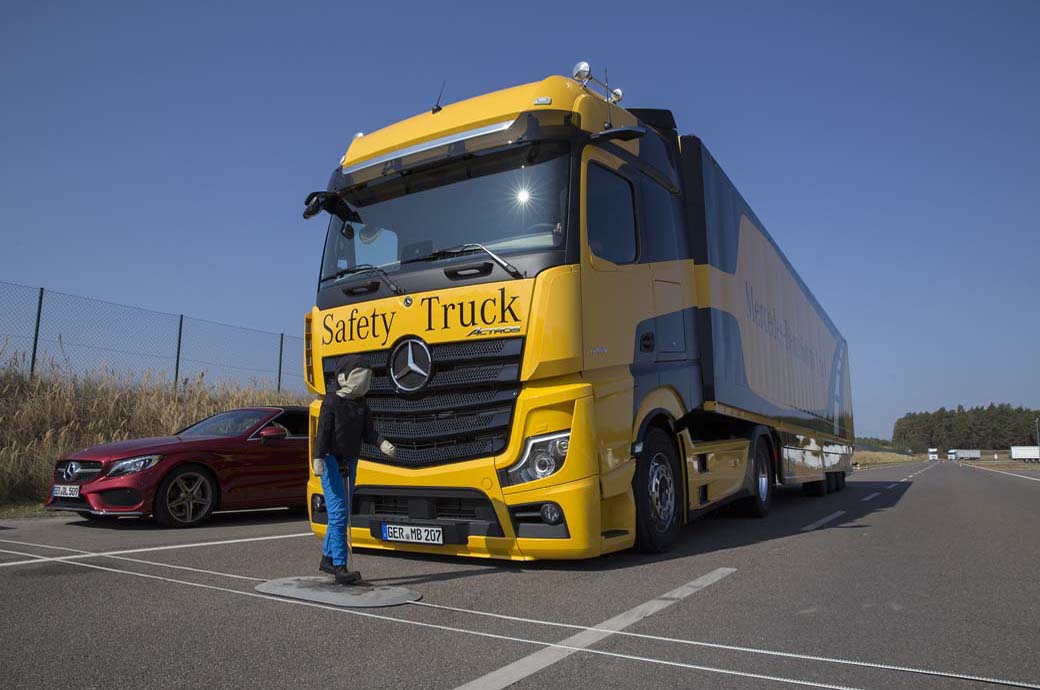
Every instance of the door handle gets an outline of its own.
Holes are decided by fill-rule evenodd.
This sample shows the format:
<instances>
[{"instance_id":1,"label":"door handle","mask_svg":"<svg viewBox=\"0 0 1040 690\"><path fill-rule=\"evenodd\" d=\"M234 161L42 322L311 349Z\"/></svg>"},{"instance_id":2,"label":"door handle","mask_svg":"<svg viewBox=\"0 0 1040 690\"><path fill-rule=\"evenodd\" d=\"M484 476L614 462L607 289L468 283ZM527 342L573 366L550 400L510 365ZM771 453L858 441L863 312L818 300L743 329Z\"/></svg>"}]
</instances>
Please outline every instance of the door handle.
<instances>
[{"instance_id":1,"label":"door handle","mask_svg":"<svg viewBox=\"0 0 1040 690\"><path fill-rule=\"evenodd\" d=\"M655 348L655 338L653 332L649 332L643 334L640 338L640 350L643 352L652 352Z\"/></svg>"}]
</instances>

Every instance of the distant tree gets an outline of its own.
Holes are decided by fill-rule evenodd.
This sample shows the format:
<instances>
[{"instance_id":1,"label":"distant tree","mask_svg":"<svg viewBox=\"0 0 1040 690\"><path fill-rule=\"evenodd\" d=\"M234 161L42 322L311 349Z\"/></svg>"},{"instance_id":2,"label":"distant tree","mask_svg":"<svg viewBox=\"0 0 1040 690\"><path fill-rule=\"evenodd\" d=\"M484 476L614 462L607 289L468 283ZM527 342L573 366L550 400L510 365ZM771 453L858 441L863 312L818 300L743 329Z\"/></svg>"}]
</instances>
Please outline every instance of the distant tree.
<instances>
[{"instance_id":1,"label":"distant tree","mask_svg":"<svg viewBox=\"0 0 1040 690\"><path fill-rule=\"evenodd\" d=\"M942 407L934 412L908 412L895 422L891 445L896 448L910 448L915 452L924 452L927 448L934 447L944 450L954 448L977 449L1003 449L1013 445L1031 445L1036 443L1034 432L1034 421L1040 414L1040 410L1012 406L1006 403L990 405L969 408L959 405L953 410Z\"/></svg>"}]
</instances>

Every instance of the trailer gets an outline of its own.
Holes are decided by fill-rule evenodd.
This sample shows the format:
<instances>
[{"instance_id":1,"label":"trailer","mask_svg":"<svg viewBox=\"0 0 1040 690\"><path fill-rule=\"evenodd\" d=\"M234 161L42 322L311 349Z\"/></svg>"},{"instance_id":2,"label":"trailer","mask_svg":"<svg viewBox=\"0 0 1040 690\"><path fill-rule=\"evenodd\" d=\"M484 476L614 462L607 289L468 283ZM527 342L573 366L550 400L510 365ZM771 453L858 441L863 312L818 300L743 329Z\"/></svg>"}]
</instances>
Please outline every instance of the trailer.
<instances>
[{"instance_id":1,"label":"trailer","mask_svg":"<svg viewBox=\"0 0 1040 690\"><path fill-rule=\"evenodd\" d=\"M1035 463L1040 461L1040 446L1012 446L1010 449L1010 457L1011 461L1019 461Z\"/></svg>"},{"instance_id":2,"label":"trailer","mask_svg":"<svg viewBox=\"0 0 1040 690\"><path fill-rule=\"evenodd\" d=\"M976 449L956 449L951 451L954 455L954 459L959 461L970 460L981 460L981 451Z\"/></svg>"}]
</instances>

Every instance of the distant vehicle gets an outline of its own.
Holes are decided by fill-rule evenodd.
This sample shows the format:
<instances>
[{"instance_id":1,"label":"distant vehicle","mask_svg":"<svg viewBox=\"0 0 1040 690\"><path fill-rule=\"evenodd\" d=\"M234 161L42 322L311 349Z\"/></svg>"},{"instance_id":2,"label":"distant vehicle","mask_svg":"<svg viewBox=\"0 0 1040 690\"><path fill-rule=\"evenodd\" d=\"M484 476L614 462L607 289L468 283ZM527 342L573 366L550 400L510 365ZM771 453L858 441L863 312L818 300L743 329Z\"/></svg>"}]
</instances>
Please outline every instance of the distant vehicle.
<instances>
[{"instance_id":1,"label":"distant vehicle","mask_svg":"<svg viewBox=\"0 0 1040 690\"><path fill-rule=\"evenodd\" d=\"M956 451L954 450L948 450L947 453L947 458L945 458L949 461L952 461L956 460Z\"/></svg>"},{"instance_id":2,"label":"distant vehicle","mask_svg":"<svg viewBox=\"0 0 1040 690\"><path fill-rule=\"evenodd\" d=\"M928 460L932 461L934 460L938 460L938 448L928 448Z\"/></svg>"},{"instance_id":3,"label":"distant vehicle","mask_svg":"<svg viewBox=\"0 0 1040 690\"><path fill-rule=\"evenodd\" d=\"M90 521L122 516L152 517L168 527L190 527L205 521L215 510L305 506L308 474L307 408L301 407L260 407L235 409L208 417L168 437L138 439L106 444L75 452L55 464L51 490L45 507L50 510L74 511Z\"/></svg>"},{"instance_id":4,"label":"distant vehicle","mask_svg":"<svg viewBox=\"0 0 1040 690\"><path fill-rule=\"evenodd\" d=\"M954 455L953 459L960 461L963 460L977 460L981 459L981 450L973 450L955 449L948 452Z\"/></svg>"},{"instance_id":5,"label":"distant vehicle","mask_svg":"<svg viewBox=\"0 0 1040 690\"><path fill-rule=\"evenodd\" d=\"M1040 462L1040 446L1012 446L1010 449L1010 459L1013 461L1036 462Z\"/></svg>"}]
</instances>

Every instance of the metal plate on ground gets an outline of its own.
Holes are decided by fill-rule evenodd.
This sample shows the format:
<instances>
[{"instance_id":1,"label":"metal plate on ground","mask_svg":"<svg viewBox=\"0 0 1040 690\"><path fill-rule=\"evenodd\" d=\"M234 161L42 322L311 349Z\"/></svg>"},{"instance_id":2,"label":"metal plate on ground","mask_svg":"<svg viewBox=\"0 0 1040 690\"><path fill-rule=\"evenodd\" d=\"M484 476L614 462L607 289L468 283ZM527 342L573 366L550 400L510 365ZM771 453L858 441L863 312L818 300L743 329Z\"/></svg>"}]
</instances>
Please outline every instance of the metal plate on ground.
<instances>
[{"instance_id":1,"label":"metal plate on ground","mask_svg":"<svg viewBox=\"0 0 1040 690\"><path fill-rule=\"evenodd\" d=\"M266 594L348 608L363 608L396 606L420 600L422 595L407 588L392 586L376 586L361 582L351 585L339 585L329 576L310 576L283 578L264 582L256 586L256 591Z\"/></svg>"}]
</instances>

